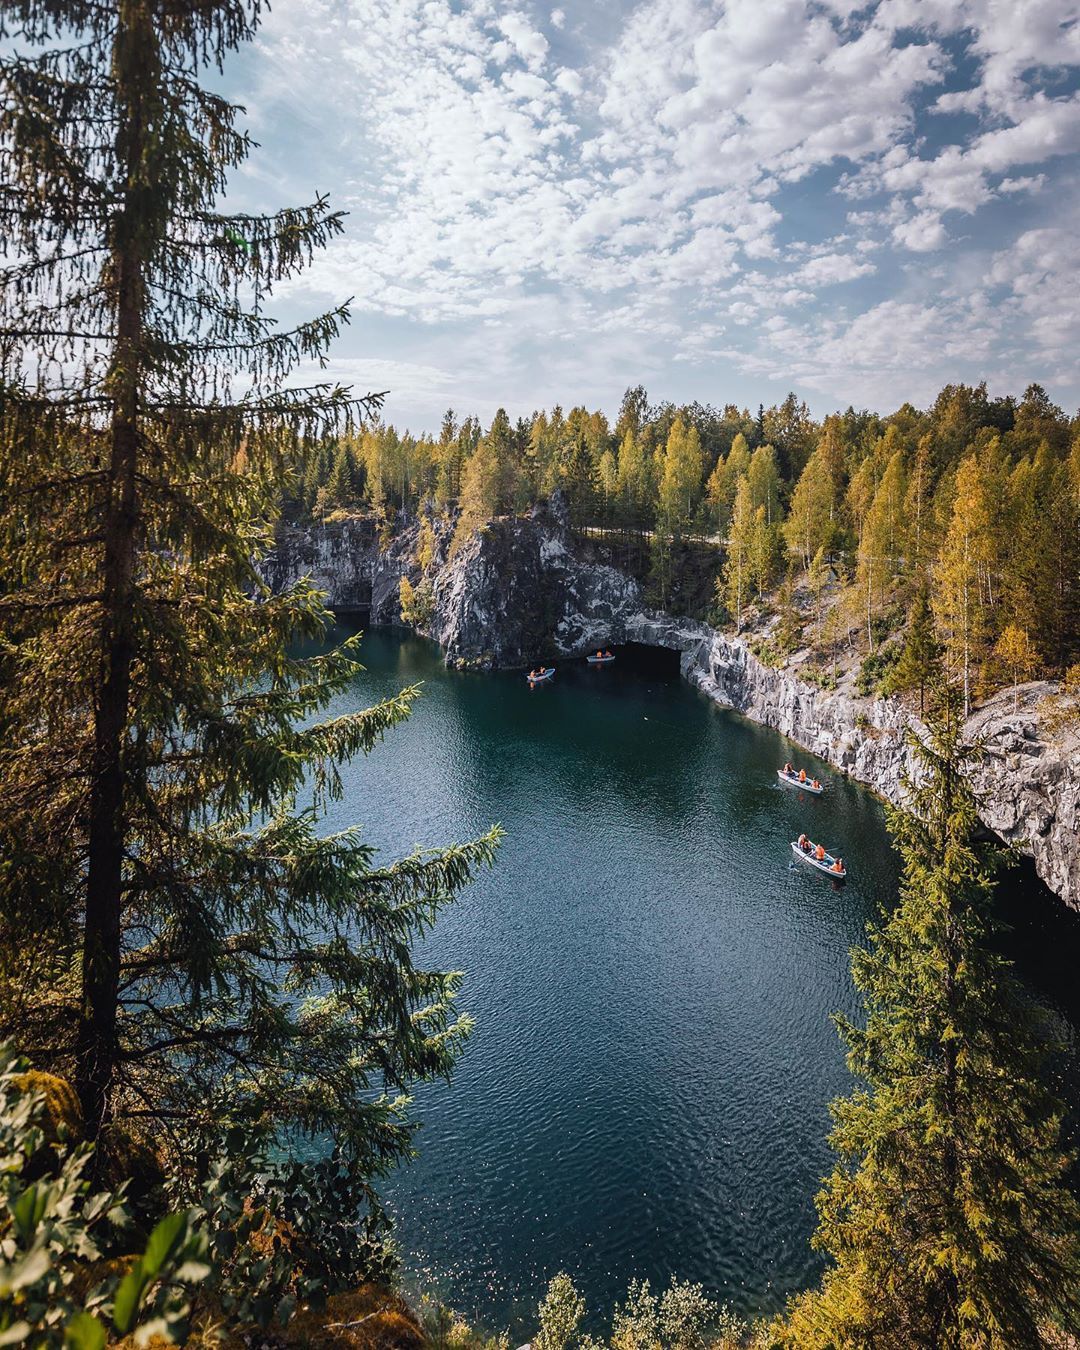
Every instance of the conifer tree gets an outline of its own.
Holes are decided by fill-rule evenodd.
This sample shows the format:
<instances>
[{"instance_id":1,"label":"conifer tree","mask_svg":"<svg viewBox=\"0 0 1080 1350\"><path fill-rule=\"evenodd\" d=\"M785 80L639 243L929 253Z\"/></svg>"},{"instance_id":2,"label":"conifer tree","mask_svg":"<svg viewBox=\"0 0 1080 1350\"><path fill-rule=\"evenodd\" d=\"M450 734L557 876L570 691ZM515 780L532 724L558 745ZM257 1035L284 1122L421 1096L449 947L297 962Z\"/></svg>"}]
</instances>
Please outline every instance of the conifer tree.
<instances>
[{"instance_id":1,"label":"conifer tree","mask_svg":"<svg viewBox=\"0 0 1080 1350\"><path fill-rule=\"evenodd\" d=\"M743 477L738 486L728 544L728 551L718 589L724 600L728 611L734 617L737 633L742 631L743 607L747 598L752 575L755 518L748 480Z\"/></svg>"},{"instance_id":2,"label":"conifer tree","mask_svg":"<svg viewBox=\"0 0 1080 1350\"><path fill-rule=\"evenodd\" d=\"M951 519L939 559L933 601L935 615L945 640L946 655L953 670L959 670L965 718L970 713L973 690L973 672L985 655L988 625L982 563L991 522L990 511L977 458L973 453L965 458L957 470L955 495Z\"/></svg>"},{"instance_id":3,"label":"conifer tree","mask_svg":"<svg viewBox=\"0 0 1080 1350\"><path fill-rule=\"evenodd\" d=\"M830 543L833 532L833 517L836 498L834 484L824 452L820 446L813 454L799 478L792 496L788 517L783 526L783 533L791 552L801 560L804 568L808 568L818 548Z\"/></svg>"},{"instance_id":4,"label":"conifer tree","mask_svg":"<svg viewBox=\"0 0 1080 1350\"><path fill-rule=\"evenodd\" d=\"M925 589L919 591L910 609L904 642L899 659L885 677L883 687L885 694L897 694L918 689L920 714L925 713L927 692L935 675L941 671L941 648L935 637L932 613Z\"/></svg>"},{"instance_id":5,"label":"conifer tree","mask_svg":"<svg viewBox=\"0 0 1080 1350\"><path fill-rule=\"evenodd\" d=\"M483 438L477 445L463 471L460 496L460 512L454 535L452 548L455 552L466 539L489 522L496 513L499 493L499 469L493 445L488 438Z\"/></svg>"},{"instance_id":6,"label":"conifer tree","mask_svg":"<svg viewBox=\"0 0 1080 1350\"><path fill-rule=\"evenodd\" d=\"M563 484L568 500L572 524L578 526L586 524L592 513L595 498L594 467L586 438L583 434L576 437L572 443L565 465Z\"/></svg>"},{"instance_id":7,"label":"conifer tree","mask_svg":"<svg viewBox=\"0 0 1080 1350\"><path fill-rule=\"evenodd\" d=\"M323 723L313 719L360 671L352 644L312 661L289 654L295 637L322 638L329 615L308 585L272 596L255 568L271 537L285 470L301 440L343 428L366 408L341 387L287 388L284 378L299 361L320 358L347 315L344 307L280 333L264 309L271 283L294 275L342 225L325 200L265 217L218 214L214 198L249 148L232 106L200 84L201 73L253 35L259 7L253 0L18 0L3 7L0 225L7 255L0 305L0 592L3 611L0 918L3 942L38 948L15 990L0 988L0 1032L31 1048L40 1067L72 1077L102 1158L118 1134L144 1134L179 1166L183 1132L192 1122L244 1117L279 1133L330 1135L341 1149L343 1207L375 1203L369 1179L411 1149L400 1095L410 1082L450 1071L466 1026L452 1011L456 976L415 968L409 944L492 851L492 839L381 864L353 831L320 838L313 811L293 807L297 792L313 793L316 805L339 793L338 761L369 748L407 713L414 691Z\"/></svg>"},{"instance_id":8,"label":"conifer tree","mask_svg":"<svg viewBox=\"0 0 1080 1350\"><path fill-rule=\"evenodd\" d=\"M814 1242L832 1261L820 1290L795 1300L779 1343L802 1350L848 1347L884 1350L1037 1350L1051 1324L1066 1333L1080 1330L1080 1211L1066 1181L1070 1161L1060 1144L1061 1107L1042 1084L1043 1039L1006 960L990 948L992 861L976 840L977 813L964 773L976 753L962 745L959 699L950 688L930 720L927 738L908 735L914 770L906 781L908 811L888 810L889 826L905 863L899 906L870 935L870 949L856 953L852 970L867 1007L864 1027L839 1019L852 1071L864 1086L833 1105L837 1166L818 1199L820 1226Z\"/></svg>"}]
</instances>

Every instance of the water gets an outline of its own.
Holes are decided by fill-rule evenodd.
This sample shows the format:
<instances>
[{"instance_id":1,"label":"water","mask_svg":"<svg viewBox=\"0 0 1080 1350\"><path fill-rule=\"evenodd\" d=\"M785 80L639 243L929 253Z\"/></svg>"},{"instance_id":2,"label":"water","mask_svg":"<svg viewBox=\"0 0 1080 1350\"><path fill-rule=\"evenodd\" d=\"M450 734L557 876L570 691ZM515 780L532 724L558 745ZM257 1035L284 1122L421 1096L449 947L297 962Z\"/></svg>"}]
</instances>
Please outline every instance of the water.
<instances>
[{"instance_id":1,"label":"water","mask_svg":"<svg viewBox=\"0 0 1080 1350\"><path fill-rule=\"evenodd\" d=\"M507 832L496 868L473 885L418 949L421 961L466 972L461 1004L478 1023L452 1085L427 1085L416 1093L420 1158L384 1183L411 1281L488 1326L527 1332L548 1278L560 1268L572 1273L594 1314L606 1313L634 1275L662 1284L677 1273L748 1313L772 1310L819 1273L808 1243L814 1224L813 1197L829 1164L827 1102L851 1087L830 1013L857 1014L848 956L879 905L895 896L898 871L878 801L800 750L796 760L831 780L828 794L817 800L776 784L775 770L795 749L780 737L716 707L643 652L600 670L565 662L553 683L531 691L521 676L448 673L433 645L377 630L363 639L367 674L333 711L346 711L420 680L425 690L410 721L346 773L346 794L326 823L329 829L360 821L370 841L395 853L473 836L498 821ZM843 854L851 879L841 888L792 860L788 844L802 829ZM1051 991L1067 1034L1074 1011L1065 984ZM1080 951L1074 924L1054 941Z\"/></svg>"}]
</instances>

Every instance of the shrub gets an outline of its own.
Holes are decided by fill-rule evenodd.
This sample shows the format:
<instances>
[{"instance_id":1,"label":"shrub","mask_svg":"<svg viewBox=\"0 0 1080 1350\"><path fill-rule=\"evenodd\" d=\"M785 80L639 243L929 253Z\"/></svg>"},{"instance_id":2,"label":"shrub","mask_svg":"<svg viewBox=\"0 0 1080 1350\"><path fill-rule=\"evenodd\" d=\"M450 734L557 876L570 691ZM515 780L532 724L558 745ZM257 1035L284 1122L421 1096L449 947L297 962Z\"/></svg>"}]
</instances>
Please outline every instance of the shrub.
<instances>
[{"instance_id":1,"label":"shrub","mask_svg":"<svg viewBox=\"0 0 1080 1350\"><path fill-rule=\"evenodd\" d=\"M122 1190L95 1192L85 1176L94 1151L89 1144L74 1144L65 1121L55 1114L45 1129L47 1096L61 1102L68 1096L55 1082L43 1085L44 1077L27 1072L9 1047L0 1047L0 1345L102 1350L109 1335L124 1337L137 1329L141 1340L156 1335L171 1341L184 1339L189 1315L191 1287L210 1273L204 1259L206 1244L189 1213L169 1213L156 1224L141 1255L106 1262L130 1224Z\"/></svg>"},{"instance_id":2,"label":"shrub","mask_svg":"<svg viewBox=\"0 0 1080 1350\"><path fill-rule=\"evenodd\" d=\"M176 1199L196 1200L194 1214L209 1236L209 1250L214 1269L210 1286L219 1307L232 1322L286 1325L300 1303L321 1311L331 1295L353 1290L365 1283L389 1284L397 1270L397 1255L388 1237L391 1225L381 1208L359 1211L357 1197L364 1192L356 1164L351 1169L338 1152L316 1162L297 1162L281 1156L273 1136L253 1127L236 1124L227 1129L192 1138L187 1153L193 1160L194 1186L190 1177L174 1177L169 1192Z\"/></svg>"},{"instance_id":3,"label":"shrub","mask_svg":"<svg viewBox=\"0 0 1080 1350\"><path fill-rule=\"evenodd\" d=\"M545 1297L538 1307L539 1331L533 1342L535 1350L564 1350L573 1340L585 1313L585 1303L569 1276L561 1271L550 1280Z\"/></svg>"},{"instance_id":4,"label":"shrub","mask_svg":"<svg viewBox=\"0 0 1080 1350\"><path fill-rule=\"evenodd\" d=\"M415 589L404 574L400 580L399 592L401 617L403 621L417 627L424 627L430 620L434 612L434 600L432 584L427 578L423 579Z\"/></svg>"},{"instance_id":5,"label":"shrub","mask_svg":"<svg viewBox=\"0 0 1080 1350\"><path fill-rule=\"evenodd\" d=\"M901 643L893 642L879 648L874 652L866 656L862 662L855 684L856 693L864 697L880 694L888 688L890 675L900 658L902 651Z\"/></svg>"}]
</instances>

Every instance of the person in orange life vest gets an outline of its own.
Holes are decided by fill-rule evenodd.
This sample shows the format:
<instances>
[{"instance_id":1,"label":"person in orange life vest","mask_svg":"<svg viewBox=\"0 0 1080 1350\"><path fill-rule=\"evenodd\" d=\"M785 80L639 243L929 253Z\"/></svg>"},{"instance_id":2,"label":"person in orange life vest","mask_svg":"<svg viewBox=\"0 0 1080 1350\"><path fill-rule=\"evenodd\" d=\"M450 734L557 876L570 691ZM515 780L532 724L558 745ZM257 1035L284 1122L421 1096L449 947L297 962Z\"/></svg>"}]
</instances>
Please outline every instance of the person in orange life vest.
<instances>
[{"instance_id":1,"label":"person in orange life vest","mask_svg":"<svg viewBox=\"0 0 1080 1350\"><path fill-rule=\"evenodd\" d=\"M834 862L831 869L834 872L843 872L843 863L841 858L837 857Z\"/></svg>"},{"instance_id":2,"label":"person in orange life vest","mask_svg":"<svg viewBox=\"0 0 1080 1350\"><path fill-rule=\"evenodd\" d=\"M822 845L818 844L815 851L815 856L818 861L823 861L825 857L825 850Z\"/></svg>"},{"instance_id":3,"label":"person in orange life vest","mask_svg":"<svg viewBox=\"0 0 1080 1350\"><path fill-rule=\"evenodd\" d=\"M807 777L805 769L801 769L799 772L799 782L805 782Z\"/></svg>"},{"instance_id":4,"label":"person in orange life vest","mask_svg":"<svg viewBox=\"0 0 1080 1350\"><path fill-rule=\"evenodd\" d=\"M809 850L809 842L805 833L799 835L798 843L798 847L805 852Z\"/></svg>"}]
</instances>

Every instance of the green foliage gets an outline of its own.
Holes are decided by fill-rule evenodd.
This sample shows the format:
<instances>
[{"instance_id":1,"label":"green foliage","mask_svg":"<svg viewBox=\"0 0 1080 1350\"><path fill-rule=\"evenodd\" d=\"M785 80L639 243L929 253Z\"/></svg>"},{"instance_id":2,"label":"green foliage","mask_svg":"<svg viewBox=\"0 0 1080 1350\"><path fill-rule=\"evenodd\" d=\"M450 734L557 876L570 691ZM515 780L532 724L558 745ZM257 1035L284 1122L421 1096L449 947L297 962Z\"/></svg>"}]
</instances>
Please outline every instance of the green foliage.
<instances>
[{"instance_id":1,"label":"green foliage","mask_svg":"<svg viewBox=\"0 0 1080 1350\"><path fill-rule=\"evenodd\" d=\"M400 581L400 611L403 622L421 628L429 622L434 612L434 598L431 580L424 577L415 589L404 574Z\"/></svg>"},{"instance_id":2,"label":"green foliage","mask_svg":"<svg viewBox=\"0 0 1080 1350\"><path fill-rule=\"evenodd\" d=\"M462 1318L441 1302L433 1301L426 1296L421 1299L421 1318L427 1350L509 1350L509 1339L506 1333L491 1335Z\"/></svg>"},{"instance_id":3,"label":"green foliage","mask_svg":"<svg viewBox=\"0 0 1080 1350\"><path fill-rule=\"evenodd\" d=\"M749 1332L747 1326L707 1297L701 1285L673 1280L660 1297L654 1293L648 1280L633 1280L629 1286L626 1299L615 1307L607 1350L705 1350L718 1331L733 1336ZM591 1336L578 1337L578 1330L586 1314L586 1304L569 1276L561 1272L551 1279L544 1298L538 1307L539 1330L533 1341L536 1350L565 1350L576 1345L582 1350L603 1350L603 1344Z\"/></svg>"},{"instance_id":4,"label":"green foliage","mask_svg":"<svg viewBox=\"0 0 1080 1350\"><path fill-rule=\"evenodd\" d=\"M881 692L886 695L899 694L918 689L920 702L920 712L925 711L925 695L936 674L940 672L941 648L935 637L932 614L926 592L920 590L909 612L904 640L896 662L884 672L881 682Z\"/></svg>"},{"instance_id":5,"label":"green foliage","mask_svg":"<svg viewBox=\"0 0 1080 1350\"><path fill-rule=\"evenodd\" d=\"M887 692L891 687L890 680L902 656L902 647L898 642L892 642L868 654L861 663L858 675L855 682L855 691L862 697L875 696Z\"/></svg>"},{"instance_id":6,"label":"green foliage","mask_svg":"<svg viewBox=\"0 0 1080 1350\"><path fill-rule=\"evenodd\" d=\"M617 1306L614 1313L610 1343L611 1350L704 1350L708 1332L718 1313L717 1306L706 1297L701 1286L674 1280L658 1299L652 1291L649 1281L631 1281L625 1303Z\"/></svg>"},{"instance_id":7,"label":"green foliage","mask_svg":"<svg viewBox=\"0 0 1080 1350\"><path fill-rule=\"evenodd\" d=\"M910 813L889 810L889 825L905 862L900 904L870 935L869 950L855 952L853 974L867 1006L865 1026L838 1019L860 1087L834 1105L836 1166L818 1200L820 1224L814 1243L832 1259L821 1289L794 1301L778 1342L804 1350L846 1345L905 1350L914 1345L959 1350L1010 1350L1041 1345L1048 1326L1075 1333L1080 1326L1080 1211L1066 1183L1070 1160L1060 1145L1061 1108L1042 1083L1044 1036L1008 965L989 945L992 860L975 839L979 820L963 768L975 753L961 744L958 699L950 689L930 718L928 739L909 738L917 769L906 783Z\"/></svg>"},{"instance_id":8,"label":"green foliage","mask_svg":"<svg viewBox=\"0 0 1080 1350\"><path fill-rule=\"evenodd\" d=\"M566 1350L574 1341L579 1326L585 1314L585 1303L569 1276L561 1272L551 1278L544 1298L538 1307L538 1331L532 1342L535 1350Z\"/></svg>"},{"instance_id":9,"label":"green foliage","mask_svg":"<svg viewBox=\"0 0 1080 1350\"><path fill-rule=\"evenodd\" d=\"M210 1122L201 1133L190 1133L185 1141L189 1165L169 1182L169 1192L177 1203L185 1203L208 1237L213 1270L209 1285L217 1305L233 1325L287 1323L299 1304L321 1310L329 1296L371 1282L389 1285L397 1272L397 1257L389 1239L390 1224L372 1191L367 1168L340 1149L319 1161L303 1162L281 1157L272 1132L259 1124L234 1124L225 1130Z\"/></svg>"},{"instance_id":10,"label":"green foliage","mask_svg":"<svg viewBox=\"0 0 1080 1350\"><path fill-rule=\"evenodd\" d=\"M42 1125L43 1097L24 1088L27 1077L10 1049L0 1045L0 1344L7 1346L68 1347L72 1350L101 1350L108 1337L136 1333L141 1341L154 1334L171 1341L183 1341L190 1313L192 1288L207 1279L206 1241L192 1212L167 1213L155 1226L143 1251L120 1276L106 1267L103 1258L121 1250L131 1227L122 1192L95 1191L86 1177L93 1149L63 1138L48 1146Z\"/></svg>"},{"instance_id":11,"label":"green foliage","mask_svg":"<svg viewBox=\"0 0 1080 1350\"><path fill-rule=\"evenodd\" d=\"M521 509L560 486L567 492L574 527L619 534L620 564L637 573L649 554L648 595L653 602L701 618L733 619L776 585L790 559L805 572L815 599L816 641L824 641L824 594L835 575L855 580L844 610L858 611L870 650L885 639L878 620L893 607L907 608L924 589L934 609L933 629L952 668L967 671L969 701L1011 678L995 647L1010 624L1027 630L1043 672L1060 671L1080 654L1080 450L1066 416L1034 385L1022 399L990 400L984 387L948 386L925 413L906 405L887 417L850 410L815 423L793 394L755 419L745 410L665 403L651 408L642 389L630 390L615 427L582 407L540 413L515 427L501 410L485 434L474 420L445 422L438 438L401 436L392 427L376 426L349 438L353 463L377 509L417 511L428 496L463 507L454 547L498 513ZM341 442L335 438L306 459L304 497L332 510L330 484ZM681 547L699 533L725 546L707 587L689 575L698 561ZM739 487L745 481L750 495L737 529L733 520ZM307 477L317 463L318 487Z\"/></svg>"}]
</instances>

